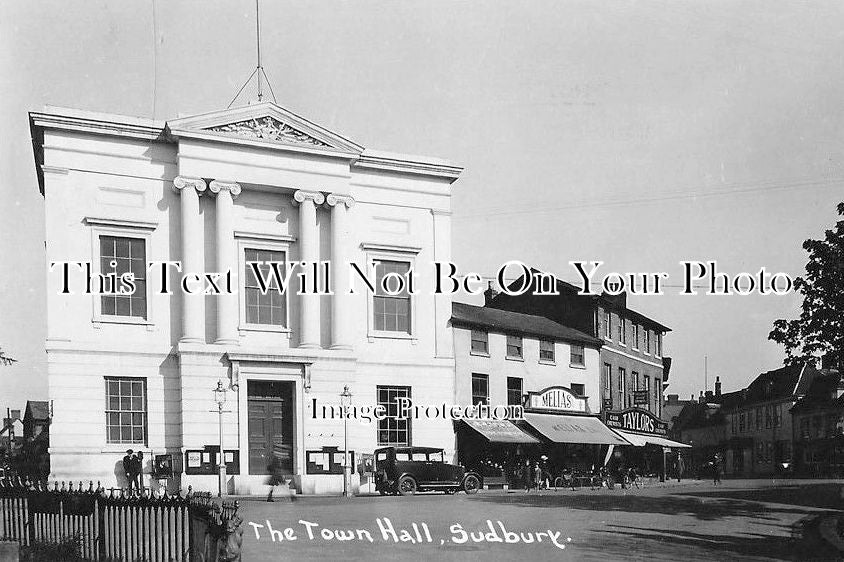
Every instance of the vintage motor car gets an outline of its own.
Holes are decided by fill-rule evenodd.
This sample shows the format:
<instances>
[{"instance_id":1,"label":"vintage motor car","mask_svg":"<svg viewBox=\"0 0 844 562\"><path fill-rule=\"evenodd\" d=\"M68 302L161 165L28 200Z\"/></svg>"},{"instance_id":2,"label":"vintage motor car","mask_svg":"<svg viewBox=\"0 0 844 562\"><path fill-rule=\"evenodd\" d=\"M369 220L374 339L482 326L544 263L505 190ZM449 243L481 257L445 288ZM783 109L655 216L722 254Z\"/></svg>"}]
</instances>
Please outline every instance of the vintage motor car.
<instances>
[{"instance_id":1,"label":"vintage motor car","mask_svg":"<svg viewBox=\"0 0 844 562\"><path fill-rule=\"evenodd\" d=\"M423 447L386 447L375 450L376 488L381 495L393 494L412 495L419 491L433 491L438 490L451 494L462 490L469 494L475 494L482 486L482 477L476 472L466 471L463 467L446 463L443 448Z\"/></svg>"}]
</instances>

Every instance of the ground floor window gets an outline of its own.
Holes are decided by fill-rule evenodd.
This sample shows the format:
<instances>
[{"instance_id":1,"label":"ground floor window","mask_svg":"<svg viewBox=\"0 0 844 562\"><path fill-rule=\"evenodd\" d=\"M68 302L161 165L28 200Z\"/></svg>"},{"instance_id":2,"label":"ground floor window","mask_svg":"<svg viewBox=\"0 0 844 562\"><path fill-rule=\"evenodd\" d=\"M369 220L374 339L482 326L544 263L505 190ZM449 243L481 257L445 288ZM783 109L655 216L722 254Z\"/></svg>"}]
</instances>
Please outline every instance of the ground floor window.
<instances>
[{"instance_id":1,"label":"ground floor window","mask_svg":"<svg viewBox=\"0 0 844 562\"><path fill-rule=\"evenodd\" d=\"M399 446L411 446L411 424L410 419L398 419L400 398L411 399L411 386L377 386L377 397L379 406L384 406L386 413L386 417L378 422L378 445Z\"/></svg>"},{"instance_id":2,"label":"ground floor window","mask_svg":"<svg viewBox=\"0 0 844 562\"><path fill-rule=\"evenodd\" d=\"M140 378L118 377L105 377L106 407L106 443L145 444L147 439L146 379Z\"/></svg>"}]
</instances>

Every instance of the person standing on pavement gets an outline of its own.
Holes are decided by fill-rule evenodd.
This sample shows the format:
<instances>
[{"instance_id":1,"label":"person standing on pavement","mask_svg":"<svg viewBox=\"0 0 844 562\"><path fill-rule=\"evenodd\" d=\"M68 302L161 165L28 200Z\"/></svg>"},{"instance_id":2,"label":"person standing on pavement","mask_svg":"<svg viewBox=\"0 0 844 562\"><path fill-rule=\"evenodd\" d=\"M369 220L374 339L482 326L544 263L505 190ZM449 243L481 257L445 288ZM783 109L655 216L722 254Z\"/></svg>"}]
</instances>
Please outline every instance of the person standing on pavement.
<instances>
[{"instance_id":1,"label":"person standing on pavement","mask_svg":"<svg viewBox=\"0 0 844 562\"><path fill-rule=\"evenodd\" d=\"M138 493L142 493L144 489L142 476L143 472L143 451L138 451L135 455L133 465L133 476L135 483L135 488Z\"/></svg>"},{"instance_id":2,"label":"person standing on pavement","mask_svg":"<svg viewBox=\"0 0 844 562\"><path fill-rule=\"evenodd\" d=\"M721 483L721 479L720 475L721 469L721 462L720 453L715 453L712 464L713 466L713 484L717 485Z\"/></svg>"},{"instance_id":3,"label":"person standing on pavement","mask_svg":"<svg viewBox=\"0 0 844 562\"><path fill-rule=\"evenodd\" d=\"M122 464L124 475L127 479L129 492L131 493L132 488L133 484L132 472L133 470L132 466L134 461L134 451L130 448L126 453L122 460Z\"/></svg>"},{"instance_id":4,"label":"person standing on pavement","mask_svg":"<svg viewBox=\"0 0 844 562\"><path fill-rule=\"evenodd\" d=\"M681 482L682 476L685 469L685 465L684 461L680 452L678 452L676 462L676 472L677 482Z\"/></svg>"}]
</instances>

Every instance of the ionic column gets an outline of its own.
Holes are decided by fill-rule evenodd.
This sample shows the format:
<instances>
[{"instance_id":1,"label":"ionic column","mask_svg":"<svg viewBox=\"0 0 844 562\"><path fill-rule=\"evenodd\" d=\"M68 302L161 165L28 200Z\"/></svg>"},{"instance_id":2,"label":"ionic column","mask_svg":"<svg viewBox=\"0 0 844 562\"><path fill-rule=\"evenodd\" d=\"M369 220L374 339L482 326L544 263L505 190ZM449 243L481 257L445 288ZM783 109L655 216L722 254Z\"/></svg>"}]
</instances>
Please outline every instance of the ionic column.
<instances>
[{"instance_id":1,"label":"ionic column","mask_svg":"<svg viewBox=\"0 0 844 562\"><path fill-rule=\"evenodd\" d=\"M231 270L231 284L232 288L238 287L238 259L236 253L233 224L233 200L241 193L241 186L237 183L214 180L209 183L209 189L216 194L216 267L218 272L224 274ZM239 341L237 336L238 314L238 294L224 291L217 297L217 317L216 344L237 345ZM224 278L221 282L221 290L225 284Z\"/></svg>"},{"instance_id":2,"label":"ionic column","mask_svg":"<svg viewBox=\"0 0 844 562\"><path fill-rule=\"evenodd\" d=\"M331 194L325 199L331 208L331 263L332 289L334 293L332 297L331 334L331 349L352 349L352 338L350 332L351 300L348 292L349 284L349 261L348 242L350 235L347 219L348 210L354 205L354 199L349 196Z\"/></svg>"},{"instance_id":3,"label":"ionic column","mask_svg":"<svg viewBox=\"0 0 844 562\"><path fill-rule=\"evenodd\" d=\"M300 261L305 263L310 272L313 264L319 259L318 234L316 220L316 205L321 205L324 201L323 193L310 191L299 190L294 193L294 201L299 207L299 235ZM299 298L301 315L300 328L300 340L299 347L306 348L320 348L319 295L311 294L300 294Z\"/></svg>"},{"instance_id":4,"label":"ionic column","mask_svg":"<svg viewBox=\"0 0 844 562\"><path fill-rule=\"evenodd\" d=\"M206 190L205 180L199 178L177 176L173 183L174 189L181 194L181 237L182 251L181 260L183 273L201 274L204 270L202 260L203 233L199 208L199 195ZM181 342L200 343L204 341L204 295L199 292L194 294L182 293L182 331Z\"/></svg>"}]
</instances>

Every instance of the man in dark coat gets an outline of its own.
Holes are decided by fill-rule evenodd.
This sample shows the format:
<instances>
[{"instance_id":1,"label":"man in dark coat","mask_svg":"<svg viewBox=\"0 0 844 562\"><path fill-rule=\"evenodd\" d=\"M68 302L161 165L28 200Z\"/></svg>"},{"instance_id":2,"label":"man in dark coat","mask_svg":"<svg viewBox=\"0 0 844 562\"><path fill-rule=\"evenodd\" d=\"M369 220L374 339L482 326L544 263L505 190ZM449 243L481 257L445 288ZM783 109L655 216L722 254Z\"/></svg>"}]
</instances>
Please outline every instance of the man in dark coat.
<instances>
[{"instance_id":1,"label":"man in dark coat","mask_svg":"<svg viewBox=\"0 0 844 562\"><path fill-rule=\"evenodd\" d=\"M143 490L143 481L142 477L143 469L143 451L138 451L135 455L132 466L133 470L132 474L135 484L136 492L137 490L140 494Z\"/></svg>"},{"instance_id":2,"label":"man in dark coat","mask_svg":"<svg viewBox=\"0 0 844 562\"><path fill-rule=\"evenodd\" d=\"M128 488L131 493L133 483L133 477L132 475L133 471L134 453L132 449L128 449L126 453L122 460L122 464L124 475L128 482Z\"/></svg>"}]
</instances>

